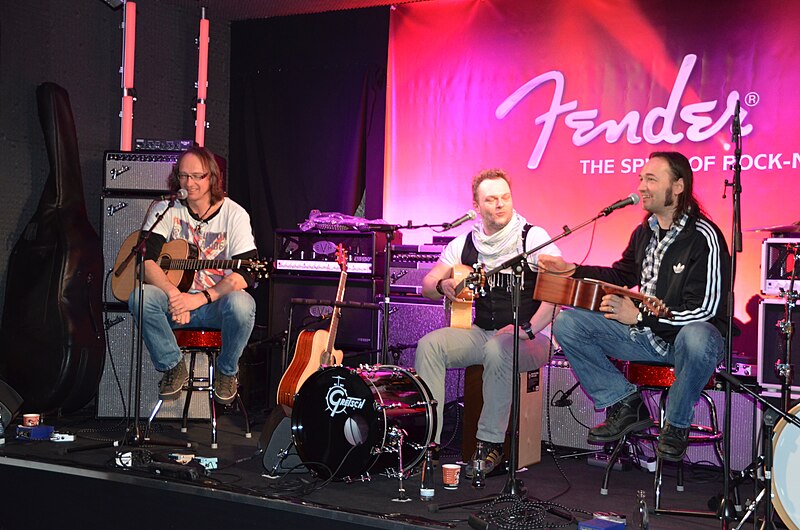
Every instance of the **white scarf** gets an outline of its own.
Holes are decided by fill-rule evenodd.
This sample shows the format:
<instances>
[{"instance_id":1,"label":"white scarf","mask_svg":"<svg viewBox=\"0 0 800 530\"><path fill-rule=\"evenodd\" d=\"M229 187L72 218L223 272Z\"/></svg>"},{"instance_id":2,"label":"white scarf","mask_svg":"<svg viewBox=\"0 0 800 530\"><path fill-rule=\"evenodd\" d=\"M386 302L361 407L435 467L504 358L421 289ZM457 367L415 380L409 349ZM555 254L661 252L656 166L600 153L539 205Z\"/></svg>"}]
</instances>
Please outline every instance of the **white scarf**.
<instances>
[{"instance_id":1,"label":"white scarf","mask_svg":"<svg viewBox=\"0 0 800 530\"><path fill-rule=\"evenodd\" d=\"M527 223L526 219L514 210L512 218L508 224L499 231L491 235L485 235L482 222L473 225L472 232L474 244L484 262L485 266L490 269L517 254L521 253L523 249L521 238L522 229Z\"/></svg>"}]
</instances>

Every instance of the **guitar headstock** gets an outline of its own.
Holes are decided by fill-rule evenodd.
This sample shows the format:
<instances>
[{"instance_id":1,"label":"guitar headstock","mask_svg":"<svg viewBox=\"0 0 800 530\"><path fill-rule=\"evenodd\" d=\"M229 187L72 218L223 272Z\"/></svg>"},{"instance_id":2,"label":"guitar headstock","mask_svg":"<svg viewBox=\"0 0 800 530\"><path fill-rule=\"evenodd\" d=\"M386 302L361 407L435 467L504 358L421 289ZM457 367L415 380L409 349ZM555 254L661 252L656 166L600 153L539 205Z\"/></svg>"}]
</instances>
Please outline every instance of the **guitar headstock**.
<instances>
[{"instance_id":1,"label":"guitar headstock","mask_svg":"<svg viewBox=\"0 0 800 530\"><path fill-rule=\"evenodd\" d=\"M268 261L262 260L251 260L243 267L252 273L255 277L259 279L268 278L271 272L272 268L272 263Z\"/></svg>"},{"instance_id":2,"label":"guitar headstock","mask_svg":"<svg viewBox=\"0 0 800 530\"><path fill-rule=\"evenodd\" d=\"M341 243L337 244L336 257L336 261L339 265L342 271L347 271L347 265L348 259L347 252Z\"/></svg>"},{"instance_id":3,"label":"guitar headstock","mask_svg":"<svg viewBox=\"0 0 800 530\"><path fill-rule=\"evenodd\" d=\"M659 299L651 296L643 296L641 302L642 305L647 312L655 317L662 318L672 319L673 315L668 307Z\"/></svg>"},{"instance_id":4,"label":"guitar headstock","mask_svg":"<svg viewBox=\"0 0 800 530\"><path fill-rule=\"evenodd\" d=\"M485 286L486 284L486 271L484 265L479 263L473 265L474 272L470 274L467 280L467 285L478 297L482 296L486 296Z\"/></svg>"}]
</instances>

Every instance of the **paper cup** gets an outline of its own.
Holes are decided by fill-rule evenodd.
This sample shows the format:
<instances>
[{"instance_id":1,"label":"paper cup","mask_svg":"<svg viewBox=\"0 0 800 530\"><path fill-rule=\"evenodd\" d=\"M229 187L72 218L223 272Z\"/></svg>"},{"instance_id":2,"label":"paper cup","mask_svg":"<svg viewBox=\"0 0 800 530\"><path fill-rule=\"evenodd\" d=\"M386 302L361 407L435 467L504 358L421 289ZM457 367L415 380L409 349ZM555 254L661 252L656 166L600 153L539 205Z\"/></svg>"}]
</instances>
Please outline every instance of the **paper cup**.
<instances>
[{"instance_id":1,"label":"paper cup","mask_svg":"<svg viewBox=\"0 0 800 530\"><path fill-rule=\"evenodd\" d=\"M444 489L457 489L459 482L461 466L457 464L442 464L443 484Z\"/></svg>"},{"instance_id":2,"label":"paper cup","mask_svg":"<svg viewBox=\"0 0 800 530\"><path fill-rule=\"evenodd\" d=\"M38 426L40 421L40 414L23 414L23 425L30 427Z\"/></svg>"}]
</instances>

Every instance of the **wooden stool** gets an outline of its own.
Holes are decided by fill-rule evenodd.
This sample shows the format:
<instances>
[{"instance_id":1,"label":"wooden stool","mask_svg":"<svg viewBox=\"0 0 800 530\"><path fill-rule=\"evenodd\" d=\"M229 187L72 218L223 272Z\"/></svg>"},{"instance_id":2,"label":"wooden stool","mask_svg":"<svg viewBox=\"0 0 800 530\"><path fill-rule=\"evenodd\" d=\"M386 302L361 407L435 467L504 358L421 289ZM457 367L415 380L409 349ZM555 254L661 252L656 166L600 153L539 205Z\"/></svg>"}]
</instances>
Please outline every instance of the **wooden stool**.
<instances>
[{"instance_id":1,"label":"wooden stool","mask_svg":"<svg viewBox=\"0 0 800 530\"><path fill-rule=\"evenodd\" d=\"M535 464L541 462L541 436L542 388L540 370L520 374L520 416L518 454L517 463L521 467ZM475 452L477 427L483 405L482 386L483 365L473 365L466 368L464 378L464 418L462 432L462 460L467 463ZM510 452L510 437L507 427L504 445L504 454L507 458Z\"/></svg>"},{"instance_id":2,"label":"wooden stool","mask_svg":"<svg viewBox=\"0 0 800 530\"><path fill-rule=\"evenodd\" d=\"M625 367L626 378L641 390L659 393L658 419L650 429L637 433L632 433L625 436L617 442L610 456L605 472L600 494L606 495L608 491L608 483L610 472L622 449L630 437L657 442L660 431L666 423L666 407L669 389L675 381L674 368L669 365L632 362L628 362ZM707 403L711 426L691 424L689 431L688 445L714 443L716 453L721 466L723 461L721 445L723 434L719 428L715 403L706 391L715 387L715 376L713 373L700 397ZM663 460L658 457L654 482L655 494L655 512L689 515L716 516L711 512L686 512L661 508L661 492ZM683 462L678 462L677 491L683 491Z\"/></svg>"},{"instance_id":3,"label":"wooden stool","mask_svg":"<svg viewBox=\"0 0 800 530\"><path fill-rule=\"evenodd\" d=\"M222 348L221 331L217 330L191 329L175 329L174 333L182 353L190 356L188 372L189 378L183 389L187 392L183 408L181 432L188 432L188 415L193 391L204 391L208 393L211 428L211 449L217 449L217 425L216 404L214 398L214 374L216 358ZM238 391L235 400L244 417L246 438L252 438L248 416ZM196 374L195 370L196 358L197 354L206 354L208 370L207 374ZM152 422L158 413L163 403L163 399L159 398L149 416L147 430L148 434Z\"/></svg>"}]
</instances>

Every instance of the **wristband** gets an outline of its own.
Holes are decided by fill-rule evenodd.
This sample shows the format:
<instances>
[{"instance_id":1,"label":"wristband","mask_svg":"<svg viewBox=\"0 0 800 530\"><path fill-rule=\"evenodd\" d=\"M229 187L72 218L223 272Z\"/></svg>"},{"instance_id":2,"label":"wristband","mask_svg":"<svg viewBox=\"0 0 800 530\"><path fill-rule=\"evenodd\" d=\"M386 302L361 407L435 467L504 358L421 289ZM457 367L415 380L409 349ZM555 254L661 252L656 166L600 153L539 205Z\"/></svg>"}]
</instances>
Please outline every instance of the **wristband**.
<instances>
[{"instance_id":1,"label":"wristband","mask_svg":"<svg viewBox=\"0 0 800 530\"><path fill-rule=\"evenodd\" d=\"M445 294L441 286L441 285L444 280L444 278L440 279L439 279L437 283L435 288L437 292L443 296L445 295Z\"/></svg>"},{"instance_id":2,"label":"wristband","mask_svg":"<svg viewBox=\"0 0 800 530\"><path fill-rule=\"evenodd\" d=\"M213 303L210 294L205 290L201 291L200 291L205 297L207 301L208 305L209 304Z\"/></svg>"}]
</instances>

